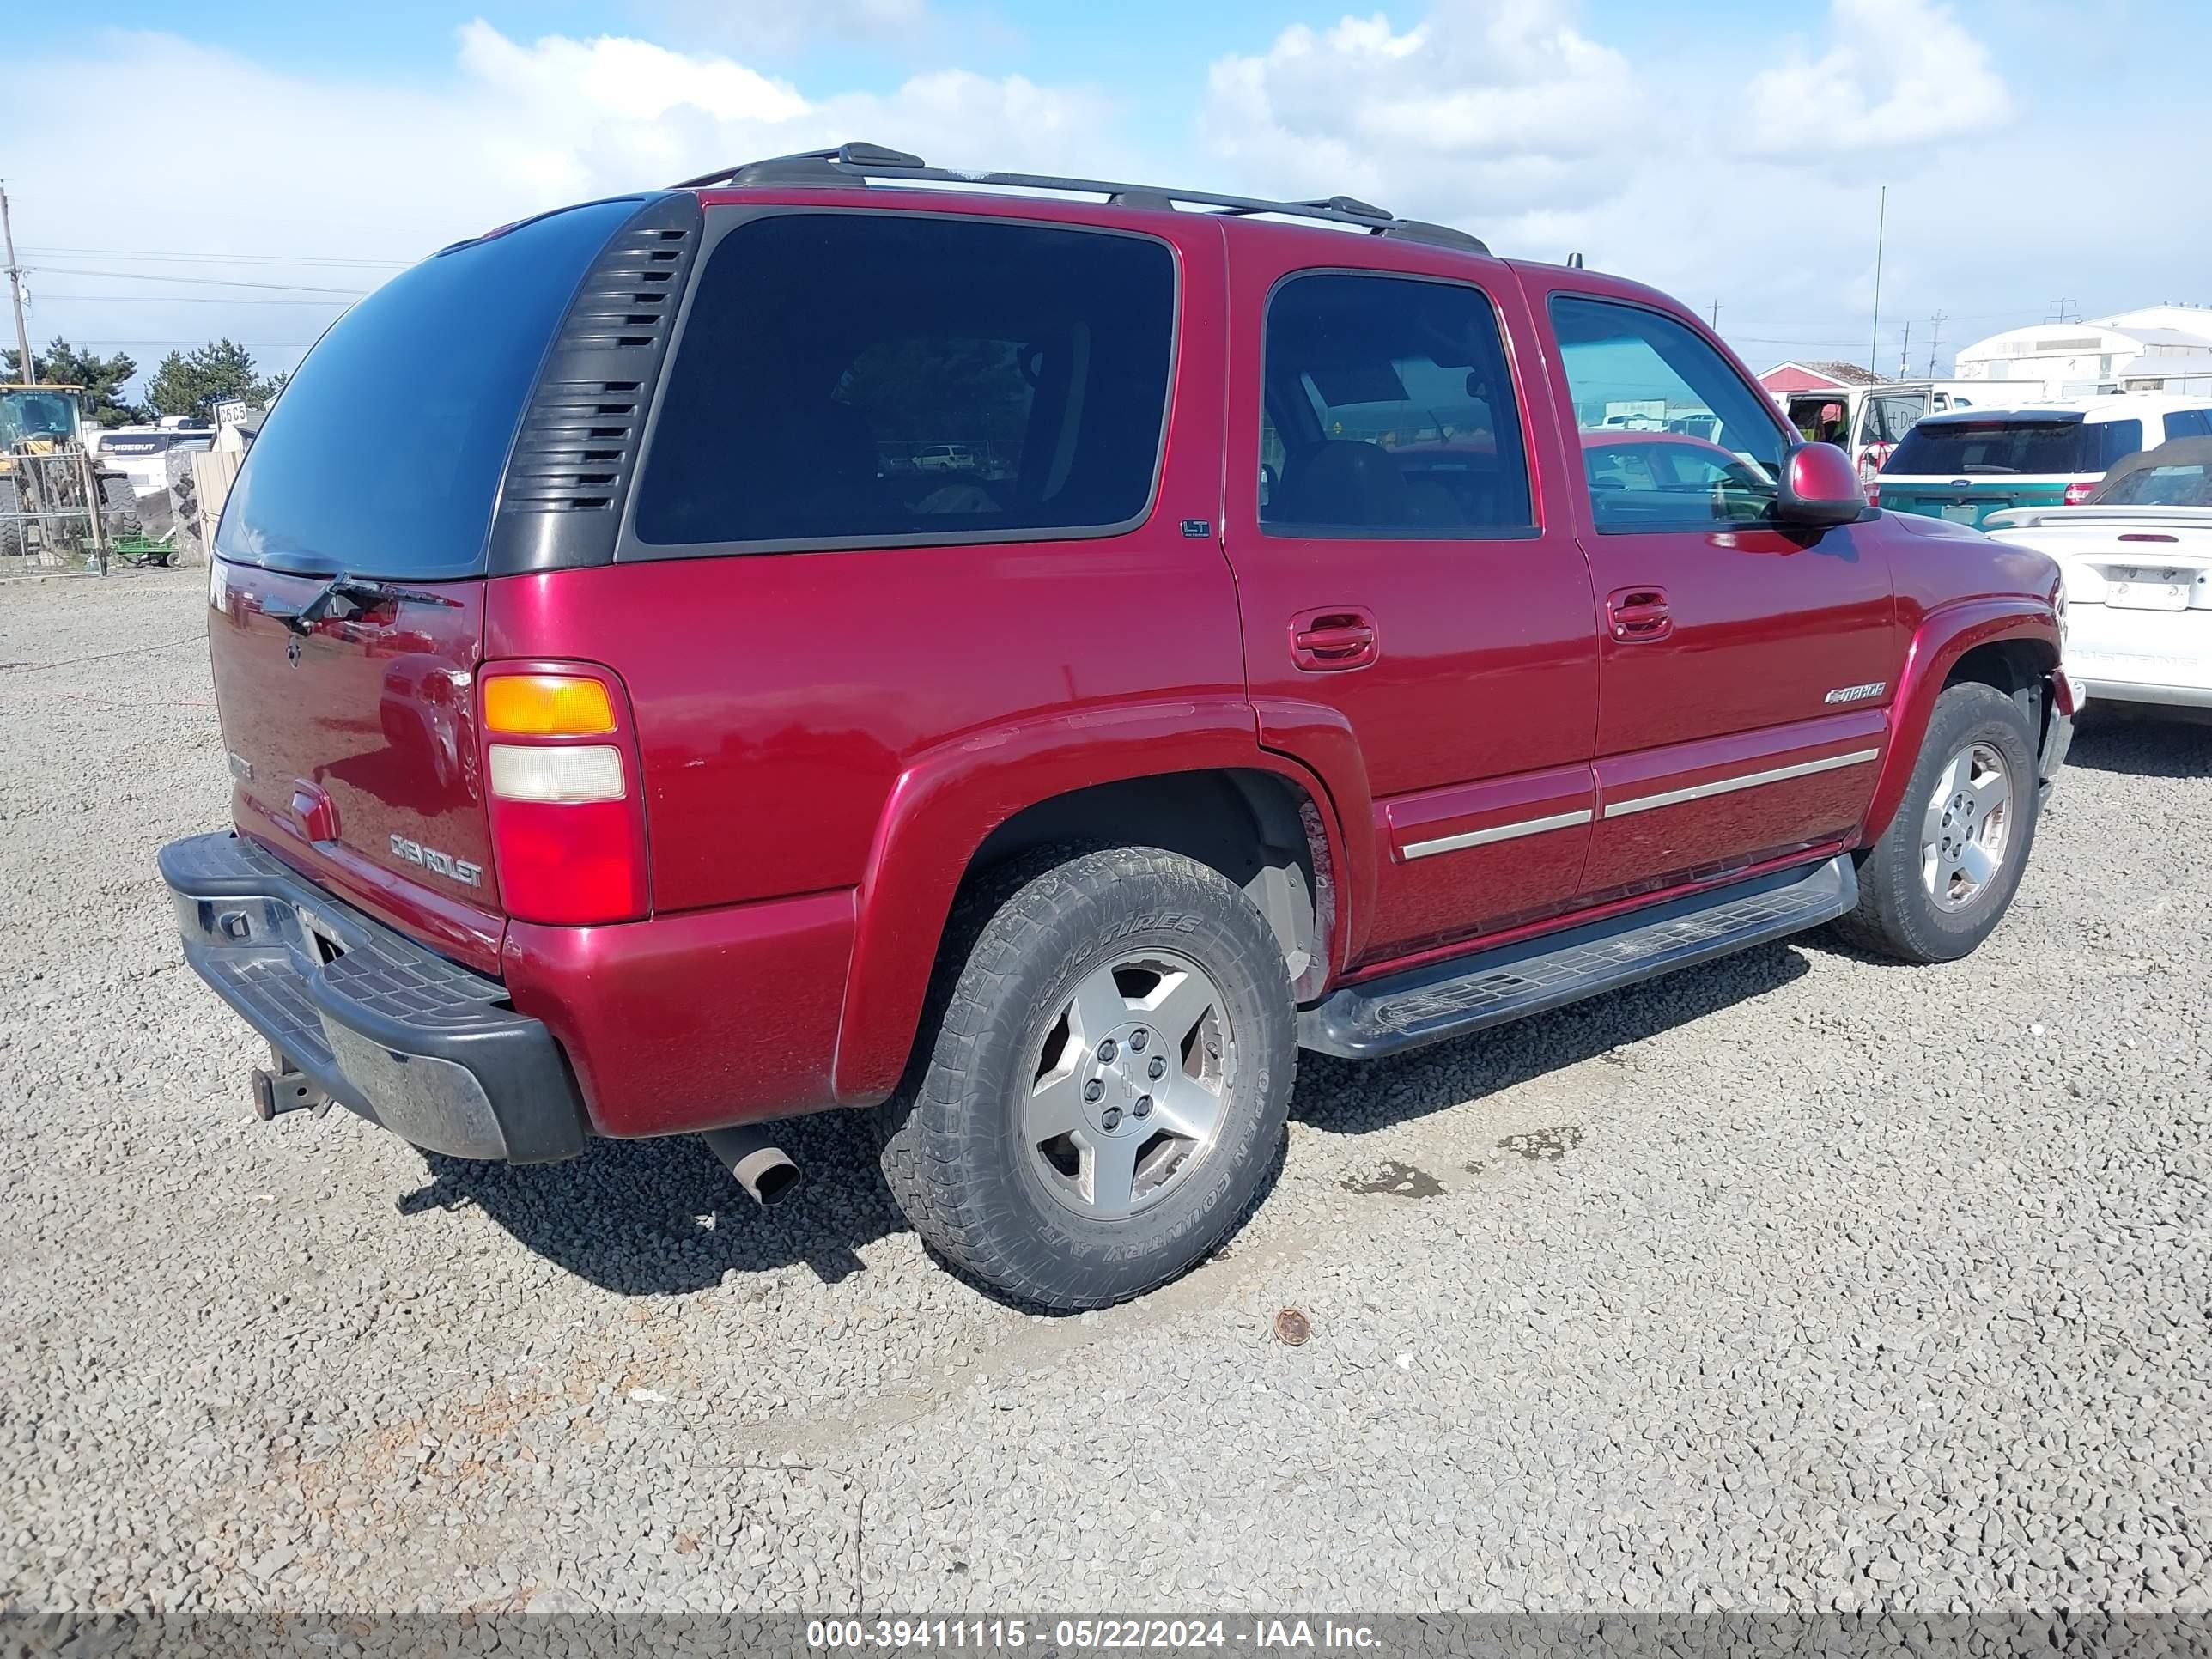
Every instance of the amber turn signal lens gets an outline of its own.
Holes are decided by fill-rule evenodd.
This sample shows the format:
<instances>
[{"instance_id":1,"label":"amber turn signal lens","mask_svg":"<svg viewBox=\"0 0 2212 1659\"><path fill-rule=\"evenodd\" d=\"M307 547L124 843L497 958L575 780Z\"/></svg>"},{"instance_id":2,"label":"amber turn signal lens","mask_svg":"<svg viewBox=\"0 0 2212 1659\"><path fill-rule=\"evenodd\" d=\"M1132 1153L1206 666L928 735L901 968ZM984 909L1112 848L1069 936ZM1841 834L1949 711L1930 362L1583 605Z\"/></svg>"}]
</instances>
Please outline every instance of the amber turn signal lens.
<instances>
[{"instance_id":1,"label":"amber turn signal lens","mask_svg":"<svg viewBox=\"0 0 2212 1659\"><path fill-rule=\"evenodd\" d=\"M492 733L529 736L572 736L611 732L616 725L608 689L596 679L561 675L501 675L483 681L484 726Z\"/></svg>"}]
</instances>

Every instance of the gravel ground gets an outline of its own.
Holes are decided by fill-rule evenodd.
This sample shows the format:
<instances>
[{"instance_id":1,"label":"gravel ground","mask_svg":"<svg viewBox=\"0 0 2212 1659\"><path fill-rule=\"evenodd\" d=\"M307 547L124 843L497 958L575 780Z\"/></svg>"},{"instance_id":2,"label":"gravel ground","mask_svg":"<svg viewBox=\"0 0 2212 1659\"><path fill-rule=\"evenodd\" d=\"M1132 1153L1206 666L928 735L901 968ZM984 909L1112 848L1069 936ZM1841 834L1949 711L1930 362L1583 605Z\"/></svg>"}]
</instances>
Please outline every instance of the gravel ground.
<instances>
[{"instance_id":1,"label":"gravel ground","mask_svg":"<svg viewBox=\"0 0 2212 1659\"><path fill-rule=\"evenodd\" d=\"M861 1123L820 1119L794 1137L812 1182L790 1206L756 1211L695 1142L603 1145L572 1164L517 1172L429 1158L339 1113L257 1125L245 1105L255 1042L181 964L154 848L224 819L226 791L192 572L0 589L0 1608L1267 1609L2186 1607L2212 1606L2212 1362L2208 1364L2212 730L2147 724L2086 728L2010 921L1973 960L1921 971L1863 961L1821 939L1766 949L1462 1044L1365 1069L1307 1057L1279 1183L1224 1256L1139 1305L1064 1320L1011 1311L932 1267L881 1193ZM1310 1316L1305 1346L1273 1340L1281 1307Z\"/></svg>"}]
</instances>

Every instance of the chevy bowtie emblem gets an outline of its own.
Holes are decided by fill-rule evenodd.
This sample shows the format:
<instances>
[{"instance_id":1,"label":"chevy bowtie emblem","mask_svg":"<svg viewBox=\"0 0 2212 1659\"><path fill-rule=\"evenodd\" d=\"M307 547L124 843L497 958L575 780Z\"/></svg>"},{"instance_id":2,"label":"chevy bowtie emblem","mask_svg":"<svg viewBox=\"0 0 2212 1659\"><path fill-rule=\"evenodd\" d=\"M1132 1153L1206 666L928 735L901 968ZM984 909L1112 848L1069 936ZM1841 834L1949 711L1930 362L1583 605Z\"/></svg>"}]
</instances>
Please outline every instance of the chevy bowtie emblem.
<instances>
[{"instance_id":1,"label":"chevy bowtie emblem","mask_svg":"<svg viewBox=\"0 0 2212 1659\"><path fill-rule=\"evenodd\" d=\"M302 653L302 645L301 640L295 635L288 640L286 647L286 655L289 662L296 666L301 659Z\"/></svg>"}]
</instances>

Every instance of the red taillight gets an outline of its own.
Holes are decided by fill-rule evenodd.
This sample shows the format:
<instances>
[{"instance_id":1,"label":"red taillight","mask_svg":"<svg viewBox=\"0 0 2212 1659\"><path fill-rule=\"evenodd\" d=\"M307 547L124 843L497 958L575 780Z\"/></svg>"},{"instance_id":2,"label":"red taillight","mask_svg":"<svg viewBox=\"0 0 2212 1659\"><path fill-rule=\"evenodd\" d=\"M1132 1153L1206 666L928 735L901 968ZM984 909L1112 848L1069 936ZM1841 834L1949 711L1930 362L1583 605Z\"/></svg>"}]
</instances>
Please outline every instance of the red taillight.
<instances>
[{"instance_id":1,"label":"red taillight","mask_svg":"<svg viewBox=\"0 0 2212 1659\"><path fill-rule=\"evenodd\" d=\"M2100 481L2071 483L2065 487L2063 499L2063 504L2069 507L2085 504L2098 488Z\"/></svg>"},{"instance_id":2,"label":"red taillight","mask_svg":"<svg viewBox=\"0 0 2212 1659\"><path fill-rule=\"evenodd\" d=\"M513 802L494 797L490 803L495 867L507 912L520 921L562 925L587 925L639 919L647 909L646 864L632 801L578 803Z\"/></svg>"},{"instance_id":3,"label":"red taillight","mask_svg":"<svg viewBox=\"0 0 2212 1659\"><path fill-rule=\"evenodd\" d=\"M519 921L558 925L592 925L640 919L648 909L647 843L636 738L623 689L610 671L575 664L514 662L489 665L483 672L480 708L484 748L482 772L500 890L507 913Z\"/></svg>"},{"instance_id":4,"label":"red taillight","mask_svg":"<svg viewBox=\"0 0 2212 1659\"><path fill-rule=\"evenodd\" d=\"M1869 480L1865 489L1866 498L1869 507L1880 507L1880 488L1877 482Z\"/></svg>"}]
</instances>

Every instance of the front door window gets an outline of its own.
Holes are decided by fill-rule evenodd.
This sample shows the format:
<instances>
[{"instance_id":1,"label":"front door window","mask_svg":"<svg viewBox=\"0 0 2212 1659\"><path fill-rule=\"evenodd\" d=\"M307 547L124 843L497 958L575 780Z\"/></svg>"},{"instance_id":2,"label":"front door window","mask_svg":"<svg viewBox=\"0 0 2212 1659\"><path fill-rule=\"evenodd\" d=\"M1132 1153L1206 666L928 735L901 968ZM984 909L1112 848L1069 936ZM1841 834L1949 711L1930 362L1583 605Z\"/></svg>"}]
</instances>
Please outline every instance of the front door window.
<instances>
[{"instance_id":1,"label":"front door window","mask_svg":"<svg viewBox=\"0 0 2212 1659\"><path fill-rule=\"evenodd\" d=\"M1784 435L1759 398L1711 347L1679 320L1632 305L1561 295L1551 305L1582 447L1584 474L1597 529L1601 534L1738 526L1765 520L1776 495L1784 446Z\"/></svg>"}]
</instances>

